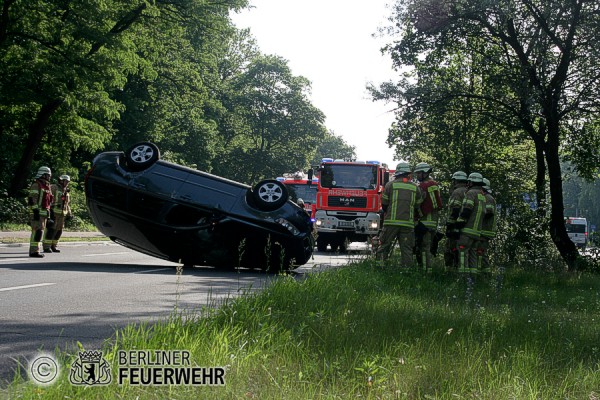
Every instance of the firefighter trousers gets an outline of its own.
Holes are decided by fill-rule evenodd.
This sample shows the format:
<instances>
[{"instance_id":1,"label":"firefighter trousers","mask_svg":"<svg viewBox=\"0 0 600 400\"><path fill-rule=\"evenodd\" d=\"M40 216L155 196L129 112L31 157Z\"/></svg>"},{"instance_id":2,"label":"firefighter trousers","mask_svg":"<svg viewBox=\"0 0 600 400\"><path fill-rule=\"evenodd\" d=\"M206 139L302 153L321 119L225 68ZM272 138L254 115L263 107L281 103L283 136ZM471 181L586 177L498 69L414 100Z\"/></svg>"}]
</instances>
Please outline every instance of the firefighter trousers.
<instances>
[{"instance_id":1,"label":"firefighter trousers","mask_svg":"<svg viewBox=\"0 0 600 400\"><path fill-rule=\"evenodd\" d=\"M413 266L413 250L415 243L414 228L408 227L389 225L384 225L380 238L381 243L377 251L377 259L386 261L388 259L393 246L397 239L401 253L400 266L406 268Z\"/></svg>"}]
</instances>

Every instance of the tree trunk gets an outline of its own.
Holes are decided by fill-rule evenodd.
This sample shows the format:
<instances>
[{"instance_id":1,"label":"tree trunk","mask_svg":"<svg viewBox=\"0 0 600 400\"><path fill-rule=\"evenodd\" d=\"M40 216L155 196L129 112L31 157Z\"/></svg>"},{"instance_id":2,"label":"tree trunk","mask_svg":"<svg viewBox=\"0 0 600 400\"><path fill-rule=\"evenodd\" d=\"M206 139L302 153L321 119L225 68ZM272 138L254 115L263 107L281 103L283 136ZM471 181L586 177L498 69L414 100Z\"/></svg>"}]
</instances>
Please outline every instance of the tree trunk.
<instances>
[{"instance_id":1,"label":"tree trunk","mask_svg":"<svg viewBox=\"0 0 600 400\"><path fill-rule=\"evenodd\" d=\"M563 190L562 185L562 177L559 154L558 129L554 132L549 132L547 145L545 150L546 160L548 168L551 202L550 235L559 253L570 269L574 269L576 265L576 260L578 256L578 252L576 246L570 239L566 230L564 219Z\"/></svg>"},{"instance_id":2,"label":"tree trunk","mask_svg":"<svg viewBox=\"0 0 600 400\"><path fill-rule=\"evenodd\" d=\"M36 152L39 147L44 135L46 127L50 118L63 102L63 99L55 99L42 106L30 127L25 147L13 176L9 190L9 197L18 197L21 191L27 186L27 182L32 163Z\"/></svg>"},{"instance_id":3,"label":"tree trunk","mask_svg":"<svg viewBox=\"0 0 600 400\"><path fill-rule=\"evenodd\" d=\"M544 144L543 139L540 139L536 136L534 140L536 156L536 178L535 182L536 190L536 202L538 213L539 215L544 216L546 212L546 168L544 156Z\"/></svg>"}]
</instances>

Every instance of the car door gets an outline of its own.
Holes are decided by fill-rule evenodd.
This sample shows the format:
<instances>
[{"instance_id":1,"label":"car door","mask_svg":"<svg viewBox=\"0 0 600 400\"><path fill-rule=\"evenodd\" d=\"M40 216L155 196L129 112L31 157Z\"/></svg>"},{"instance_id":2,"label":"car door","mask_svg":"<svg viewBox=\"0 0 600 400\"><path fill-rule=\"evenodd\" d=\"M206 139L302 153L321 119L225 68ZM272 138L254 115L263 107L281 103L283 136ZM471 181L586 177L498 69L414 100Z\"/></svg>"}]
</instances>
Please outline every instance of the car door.
<instances>
[{"instance_id":1,"label":"car door","mask_svg":"<svg viewBox=\"0 0 600 400\"><path fill-rule=\"evenodd\" d=\"M187 179L189 172L182 168L173 167L170 164L159 161L143 172L134 175L130 181L129 204L129 209L132 214L142 217L151 218L157 220L171 207L173 203L179 196L180 188Z\"/></svg>"},{"instance_id":2,"label":"car door","mask_svg":"<svg viewBox=\"0 0 600 400\"><path fill-rule=\"evenodd\" d=\"M199 171L189 174L179 191L181 201L192 203L207 210L220 210L224 212L230 213L234 210L236 203L243 199L247 191L248 187L240 183Z\"/></svg>"}]
</instances>

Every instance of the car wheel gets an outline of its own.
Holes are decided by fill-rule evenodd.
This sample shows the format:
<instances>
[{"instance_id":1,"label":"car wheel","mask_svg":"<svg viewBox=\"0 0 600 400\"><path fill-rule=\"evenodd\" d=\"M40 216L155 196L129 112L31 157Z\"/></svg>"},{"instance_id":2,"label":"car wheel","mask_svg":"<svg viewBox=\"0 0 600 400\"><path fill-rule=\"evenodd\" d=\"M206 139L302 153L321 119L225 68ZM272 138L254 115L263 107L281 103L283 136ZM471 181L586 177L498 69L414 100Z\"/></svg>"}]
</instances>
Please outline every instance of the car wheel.
<instances>
[{"instance_id":1,"label":"car wheel","mask_svg":"<svg viewBox=\"0 0 600 400\"><path fill-rule=\"evenodd\" d=\"M278 209L286 203L289 197L286 187L281 182L274 180L263 180L253 187L251 195L254 205L259 209L267 211Z\"/></svg>"},{"instance_id":2,"label":"car wheel","mask_svg":"<svg viewBox=\"0 0 600 400\"><path fill-rule=\"evenodd\" d=\"M128 149L125 155L127 164L130 170L139 171L147 168L150 166L160 158L160 153L158 147L154 143L148 142L142 142L136 144Z\"/></svg>"}]
</instances>

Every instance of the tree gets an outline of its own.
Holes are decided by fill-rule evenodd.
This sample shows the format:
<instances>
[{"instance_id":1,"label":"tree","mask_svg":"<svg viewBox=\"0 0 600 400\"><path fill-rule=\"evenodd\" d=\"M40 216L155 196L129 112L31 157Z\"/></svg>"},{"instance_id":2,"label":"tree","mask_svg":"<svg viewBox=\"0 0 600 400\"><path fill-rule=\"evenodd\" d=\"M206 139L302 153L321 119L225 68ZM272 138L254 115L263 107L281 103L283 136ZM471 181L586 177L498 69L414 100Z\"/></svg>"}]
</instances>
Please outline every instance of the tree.
<instances>
[{"instance_id":1,"label":"tree","mask_svg":"<svg viewBox=\"0 0 600 400\"><path fill-rule=\"evenodd\" d=\"M322 159L323 158L346 159L356 159L356 148L345 141L341 136L337 136L334 132L330 130L319 144L313 157L310 164L313 165L319 165Z\"/></svg>"},{"instance_id":2,"label":"tree","mask_svg":"<svg viewBox=\"0 0 600 400\"><path fill-rule=\"evenodd\" d=\"M294 171L304 169L310 161L316 147L325 135L324 114L310 103L307 96L310 85L306 78L293 75L284 59L276 56L259 56L251 61L243 73L235 77L230 83L229 98L225 104L230 114L228 118L228 129L225 134L227 143L220 165L215 165L215 173L225 176L235 176L237 180L248 183L253 183L264 178L272 178L286 171Z\"/></svg>"},{"instance_id":3,"label":"tree","mask_svg":"<svg viewBox=\"0 0 600 400\"><path fill-rule=\"evenodd\" d=\"M590 128L600 107L600 82L597 67L600 57L596 44L600 31L597 2L590 0L399 0L396 5L395 23L400 40L386 47L397 67L416 66L421 69L451 62L454 57L462 54L477 62L476 78L481 81L483 90L465 90L465 85L459 85L444 93L445 99L473 99L479 108L478 128L488 135L502 125L504 133L516 138L527 137L533 142L536 156L536 189L541 214L545 211L546 179L549 184L550 214L548 229L554 244L569 267L574 267L578 252L566 233L563 218L564 212L560 163L566 144L598 143L598 135ZM588 172L598 161L598 151L589 150L578 158L578 167ZM445 76L437 74L438 79L443 80Z\"/></svg>"},{"instance_id":4,"label":"tree","mask_svg":"<svg viewBox=\"0 0 600 400\"><path fill-rule=\"evenodd\" d=\"M71 153L81 148L89 152L97 151L110 141L115 132L114 124L126 109L114 94L127 89L140 92L143 86L167 70L183 72L198 89L202 67L198 55L191 50L203 49L201 44L190 45L191 41L204 44L211 35L221 34L210 23L218 16L221 21L228 20L228 12L245 4L245 0L228 0L212 4L199 0L163 0L134 2L118 0L100 2L51 2L33 0L25 2L4 1L0 14L0 96L0 138L14 150L13 155L3 160L3 169L14 172L9 192L14 197L25 186L32 163L36 160L49 164L48 155L62 157L59 163L67 163ZM172 97L162 103L161 111L171 117L177 111L197 115L189 105L202 109L195 101L206 96L206 90L197 92L189 91L179 99ZM201 126L196 131L203 135L205 125L192 118L194 123ZM163 126L153 127L149 124L144 127L158 132ZM125 122L141 123L144 119L136 118ZM150 91L148 105L157 93ZM158 94L168 96L166 86ZM162 74L163 83L170 77ZM197 65L194 72L191 67L195 61Z\"/></svg>"}]
</instances>

